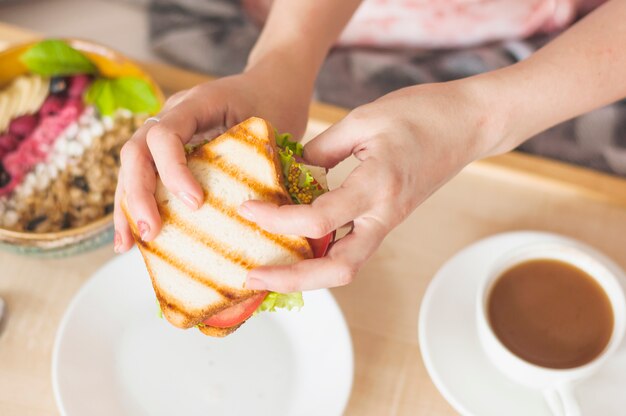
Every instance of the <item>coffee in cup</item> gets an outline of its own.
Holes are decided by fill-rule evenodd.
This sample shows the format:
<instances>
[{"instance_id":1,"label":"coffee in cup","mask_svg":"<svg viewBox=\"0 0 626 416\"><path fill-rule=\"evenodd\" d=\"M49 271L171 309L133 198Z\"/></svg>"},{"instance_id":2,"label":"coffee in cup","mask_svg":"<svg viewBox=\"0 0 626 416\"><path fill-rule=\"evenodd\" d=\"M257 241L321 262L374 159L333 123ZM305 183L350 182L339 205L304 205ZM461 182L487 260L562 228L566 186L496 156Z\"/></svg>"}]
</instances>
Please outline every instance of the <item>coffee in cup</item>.
<instances>
[{"instance_id":1,"label":"coffee in cup","mask_svg":"<svg viewBox=\"0 0 626 416\"><path fill-rule=\"evenodd\" d=\"M573 383L591 375L612 355L620 344L626 330L626 299L620 281L626 281L625 273L607 257L587 246L571 240L564 239L520 247L495 260L493 267L480 286L477 296L477 322L479 339L487 356L496 367L511 379L528 387L541 390L554 416L580 416L580 410L573 391Z\"/></svg>"},{"instance_id":2,"label":"coffee in cup","mask_svg":"<svg viewBox=\"0 0 626 416\"><path fill-rule=\"evenodd\" d=\"M579 367L592 361L602 353L607 346L613 332L614 318L610 300L601 285L585 271L567 262L546 258L537 258L514 265L496 277L487 300L488 317L491 328L501 343L510 351L522 359L538 366L556 369L566 369Z\"/></svg>"}]
</instances>

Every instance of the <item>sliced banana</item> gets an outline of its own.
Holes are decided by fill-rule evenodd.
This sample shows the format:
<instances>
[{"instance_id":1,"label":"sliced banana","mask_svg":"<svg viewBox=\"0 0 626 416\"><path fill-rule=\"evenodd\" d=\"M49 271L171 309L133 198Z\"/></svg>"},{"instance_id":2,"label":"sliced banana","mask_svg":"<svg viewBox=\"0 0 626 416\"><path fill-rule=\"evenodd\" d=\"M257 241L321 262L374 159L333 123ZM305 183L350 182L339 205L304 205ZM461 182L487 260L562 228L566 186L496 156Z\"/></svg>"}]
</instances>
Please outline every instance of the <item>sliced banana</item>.
<instances>
[{"instance_id":1,"label":"sliced banana","mask_svg":"<svg viewBox=\"0 0 626 416\"><path fill-rule=\"evenodd\" d=\"M9 99L8 95L3 90L0 94L0 134L4 132L7 128L9 123Z\"/></svg>"},{"instance_id":2,"label":"sliced banana","mask_svg":"<svg viewBox=\"0 0 626 416\"><path fill-rule=\"evenodd\" d=\"M50 86L50 78L37 77L39 78L39 90L35 97L37 98L31 103L30 112L33 113L37 112L49 94Z\"/></svg>"},{"instance_id":3,"label":"sliced banana","mask_svg":"<svg viewBox=\"0 0 626 416\"><path fill-rule=\"evenodd\" d=\"M25 75L15 78L9 86L0 92L0 133L5 132L9 125L12 119L27 114L33 114L37 112L48 95L49 91L50 79L35 75Z\"/></svg>"},{"instance_id":4,"label":"sliced banana","mask_svg":"<svg viewBox=\"0 0 626 416\"><path fill-rule=\"evenodd\" d=\"M18 105L15 116L20 116L26 114L28 107L29 102L33 97L33 84L37 82L32 76L28 76L24 77L20 77L17 81L16 86L16 99ZM17 101L18 97L20 101Z\"/></svg>"}]
</instances>

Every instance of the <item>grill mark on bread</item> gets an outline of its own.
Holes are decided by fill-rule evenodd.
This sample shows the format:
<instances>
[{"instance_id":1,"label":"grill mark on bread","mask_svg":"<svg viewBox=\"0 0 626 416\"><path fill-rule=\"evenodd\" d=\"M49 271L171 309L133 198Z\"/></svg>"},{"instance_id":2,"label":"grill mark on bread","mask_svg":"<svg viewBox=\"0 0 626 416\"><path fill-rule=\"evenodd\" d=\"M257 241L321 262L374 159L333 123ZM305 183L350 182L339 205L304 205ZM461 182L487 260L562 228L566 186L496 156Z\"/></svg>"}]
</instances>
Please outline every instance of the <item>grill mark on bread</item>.
<instances>
[{"instance_id":1,"label":"grill mark on bread","mask_svg":"<svg viewBox=\"0 0 626 416\"><path fill-rule=\"evenodd\" d=\"M193 319L193 316L182 307L177 304L176 300L172 301L170 296L168 296L162 292L155 280L155 276L152 269L151 264L144 249L140 251L148 270L153 288L160 308L163 315L169 322L178 327L184 328L189 326ZM173 321L171 315L171 311L182 318L182 322L177 319Z\"/></svg>"},{"instance_id":2,"label":"grill mark on bread","mask_svg":"<svg viewBox=\"0 0 626 416\"><path fill-rule=\"evenodd\" d=\"M176 313L184 317L185 321L191 320L191 316L183 309L179 306L167 299L167 298L160 289L155 280L154 274L148 257L144 250L139 250L142 256L150 277L155 294L159 303L162 313L166 312L163 309L162 304L165 304L166 307L173 310ZM136 239L138 245L141 245L141 239ZM131 230L133 227L131 224Z\"/></svg>"},{"instance_id":3,"label":"grill mark on bread","mask_svg":"<svg viewBox=\"0 0 626 416\"><path fill-rule=\"evenodd\" d=\"M222 157L206 147L203 152L206 159L199 159L199 162L203 162L215 167L236 181L246 186L257 194L261 196L268 201L280 205L291 203L290 197L284 193L282 189L268 186L244 174L239 168L224 161Z\"/></svg>"},{"instance_id":4,"label":"grill mark on bread","mask_svg":"<svg viewBox=\"0 0 626 416\"><path fill-rule=\"evenodd\" d=\"M140 252L148 271L153 288L158 301L161 306L162 312L169 322L178 327L185 328L190 328L216 314L260 292L258 291L241 291L238 295L230 296L230 293L224 293L212 286L223 287L219 285L208 285L213 289L221 296L222 301L200 311L195 313L191 313L174 298L167 293L163 292L155 280L155 275L152 269L150 260L146 253L149 252L174 267L178 268L177 264L174 264L171 257L163 256L163 251L157 248L152 244L146 243L139 237L135 223L131 221L124 200L121 208L129 220L130 229L137 244L141 249ZM243 322L237 326L225 329L209 327L214 331L208 330L203 332L208 335L217 336L226 336L238 328ZM170 311L182 317L182 322L177 321L173 322L169 319ZM186 275L197 281L196 274L185 269L186 268L180 268ZM201 285L206 282L200 281Z\"/></svg>"},{"instance_id":5,"label":"grill mark on bread","mask_svg":"<svg viewBox=\"0 0 626 416\"><path fill-rule=\"evenodd\" d=\"M163 292L158 286L155 285L153 280L153 287L162 312L165 318L174 325L181 328L191 328L204 321L214 315L247 299L237 299L235 303L228 299L223 298L219 303L215 303L206 308L201 309L194 312L189 312L185 307L180 305L175 298L173 298L168 294ZM169 319L172 313L182 317L182 322L178 318L175 323ZM223 334L226 335L235 330L245 322L245 321L233 327L223 329L231 331ZM205 327L217 330L218 334L222 328L206 326ZM260 292L254 291L253 295Z\"/></svg>"},{"instance_id":6,"label":"grill mark on bread","mask_svg":"<svg viewBox=\"0 0 626 416\"><path fill-rule=\"evenodd\" d=\"M238 300L234 303L228 300L223 300L208 307L193 313L188 312L183 306L181 306L167 294L162 292L159 287L153 287L163 314L168 321L178 327L185 328L191 328L203 322L212 316L217 314L228 308L233 306L244 300ZM231 333L242 325L244 321L232 327L224 328L219 328L206 325L197 328L201 329L207 328L212 334L214 329L218 333L222 331L228 331L224 335ZM179 315L183 318L182 322L178 319L175 323L169 320L171 313ZM208 334L208 331L201 331L204 332Z\"/></svg>"},{"instance_id":7,"label":"grill mark on bread","mask_svg":"<svg viewBox=\"0 0 626 416\"><path fill-rule=\"evenodd\" d=\"M269 157L272 161L276 170L276 175L275 177L278 187L270 187L249 177L241 172L237 166L230 165L222 160L222 155L217 154L210 149L209 146L202 146L190 157L205 161L209 161L215 164L221 170L237 181L244 184L259 194L266 197L271 201L280 205L291 204L292 200L287 191L284 185L284 179L282 171L282 167L279 161L277 152L273 149L277 148L275 141L274 134L271 128L266 124L268 141L261 140L254 134L243 124L236 126L227 133L214 139L212 143L214 147L222 141L233 140L239 142L245 146L254 150L262 159Z\"/></svg>"},{"instance_id":8,"label":"grill mark on bread","mask_svg":"<svg viewBox=\"0 0 626 416\"><path fill-rule=\"evenodd\" d=\"M224 244L200 232L188 222L184 220L165 206L161 206L161 213L163 220L171 224L184 231L186 234L200 242L225 258L235 264L243 267L248 270L253 268L260 267L260 264L254 262L249 259L242 253L231 248L225 248Z\"/></svg>"},{"instance_id":9,"label":"grill mark on bread","mask_svg":"<svg viewBox=\"0 0 626 416\"><path fill-rule=\"evenodd\" d=\"M310 247L306 244L299 244L299 243L279 234L274 234L267 231L258 226L257 224L242 217L238 214L235 208L227 205L219 199L209 194L205 191L205 202L226 216L232 218L245 226L249 227L274 243L295 254L302 259L306 259L311 258L310 253Z\"/></svg>"},{"instance_id":10,"label":"grill mark on bread","mask_svg":"<svg viewBox=\"0 0 626 416\"><path fill-rule=\"evenodd\" d=\"M186 310L182 307L178 305L175 301L172 301L170 296L166 296L159 288L158 286L153 284L153 287L158 300L161 311L167 317L167 309L168 309L181 316L184 318L183 325L187 325L193 320L193 316Z\"/></svg>"},{"instance_id":11,"label":"grill mark on bread","mask_svg":"<svg viewBox=\"0 0 626 416\"><path fill-rule=\"evenodd\" d=\"M261 157L265 158L269 152L271 157L275 157L274 150L270 144L260 140L244 126L240 125L228 132L229 133L218 137L213 141L216 143L227 140L233 140L238 141L254 149ZM270 132L271 137L273 137L273 132Z\"/></svg>"},{"instance_id":12,"label":"grill mark on bread","mask_svg":"<svg viewBox=\"0 0 626 416\"><path fill-rule=\"evenodd\" d=\"M173 267L181 271L194 280L203 285L212 289L225 298L231 300L240 299L243 297L248 297L252 295L246 296L250 291L244 291L233 289L233 288L217 284L214 279L202 272L193 269L180 260L172 253L163 250L156 245L139 240L137 242L142 248L156 256Z\"/></svg>"},{"instance_id":13,"label":"grill mark on bread","mask_svg":"<svg viewBox=\"0 0 626 416\"><path fill-rule=\"evenodd\" d=\"M280 184L278 188L271 188L259 182L252 180L247 176L240 172L238 168L229 164L223 160L221 156L210 150L208 146L202 146L190 158L197 159L201 162L211 164L215 166L234 180L247 186L259 195L263 200L275 203L279 205L291 204L292 200L283 185L284 181L280 164L273 149L274 135L269 127L268 130L269 142L261 141L243 125L239 125L227 133L216 138L211 142L214 147L221 141L236 140L253 149L259 153L261 157L266 158L269 152L273 160L277 173L276 181ZM234 219L243 225L251 228L273 242L304 259L311 258L312 254L308 243L300 244L278 234L270 233L260 227L256 223L249 221L238 214L236 209L225 204L220 200L211 195L206 187L202 184L205 196L205 202L225 215Z\"/></svg>"}]
</instances>

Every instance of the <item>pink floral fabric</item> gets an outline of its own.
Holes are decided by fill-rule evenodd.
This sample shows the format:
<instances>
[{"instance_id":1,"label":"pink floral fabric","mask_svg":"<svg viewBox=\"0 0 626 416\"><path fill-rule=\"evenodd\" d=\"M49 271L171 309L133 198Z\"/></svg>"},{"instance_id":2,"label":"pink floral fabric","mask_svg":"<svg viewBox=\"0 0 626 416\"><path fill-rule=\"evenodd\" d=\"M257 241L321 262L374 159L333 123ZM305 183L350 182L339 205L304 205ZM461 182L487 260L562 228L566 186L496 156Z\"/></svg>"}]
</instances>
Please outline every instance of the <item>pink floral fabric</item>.
<instances>
[{"instance_id":1,"label":"pink floral fabric","mask_svg":"<svg viewBox=\"0 0 626 416\"><path fill-rule=\"evenodd\" d=\"M565 28L579 15L587 12L601 4L605 0L364 0L362 4L340 37L339 46L369 46L387 48L442 48L470 46L496 40L511 39L521 39L539 33L550 33ZM259 23L263 21L271 5L272 0L243 0L243 4L255 21Z\"/></svg>"},{"instance_id":2,"label":"pink floral fabric","mask_svg":"<svg viewBox=\"0 0 626 416\"><path fill-rule=\"evenodd\" d=\"M333 49L325 61L316 82L315 99L351 109L369 102L390 92L413 85L454 80L505 67L524 59L557 36L559 32L545 33L561 28L599 4L602 0L582 3L557 0L454 0L364 0L364 4L342 38L345 45L360 44L375 46L394 45L444 46L444 48L372 48L346 47ZM161 56L180 65L217 75L230 75L242 71L271 5L271 0L218 0L204 1L178 0L154 0L150 9L151 45ZM549 129L520 146L522 151L626 177L626 99ZM456 49L449 46L482 42L486 43ZM535 35L527 39L510 38ZM425 7L407 7L408 3ZM317 0L287 0L312 2Z\"/></svg>"}]
</instances>

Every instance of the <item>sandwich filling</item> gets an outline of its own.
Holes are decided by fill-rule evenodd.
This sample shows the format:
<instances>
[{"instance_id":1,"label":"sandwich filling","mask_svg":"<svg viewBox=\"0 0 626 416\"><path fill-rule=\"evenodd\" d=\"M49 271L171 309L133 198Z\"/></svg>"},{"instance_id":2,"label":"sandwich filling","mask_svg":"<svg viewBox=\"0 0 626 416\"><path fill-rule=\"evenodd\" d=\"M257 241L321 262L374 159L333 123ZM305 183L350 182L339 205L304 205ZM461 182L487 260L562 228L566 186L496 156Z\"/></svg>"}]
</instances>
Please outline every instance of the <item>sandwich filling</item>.
<instances>
[{"instance_id":1,"label":"sandwich filling","mask_svg":"<svg viewBox=\"0 0 626 416\"><path fill-rule=\"evenodd\" d=\"M307 165L301 162L303 154L303 147L301 143L291 141L291 135L287 133L283 134L276 134L276 142L279 148L279 157L281 164L286 187L294 203L299 204L309 204L326 191L325 170L319 167Z\"/></svg>"},{"instance_id":2,"label":"sandwich filling","mask_svg":"<svg viewBox=\"0 0 626 416\"><path fill-rule=\"evenodd\" d=\"M286 188L295 204L310 204L318 197L328 191L324 169L316 166L307 165L298 161L303 159L303 147L301 143L290 140L292 136L288 133L280 134L276 132L276 142L279 149L279 158L283 172L283 178ZM263 301L255 312L268 311L272 312L278 309L286 309L301 308L304 304L301 292L285 294L270 291ZM314 253L322 256L326 253Z\"/></svg>"}]
</instances>

